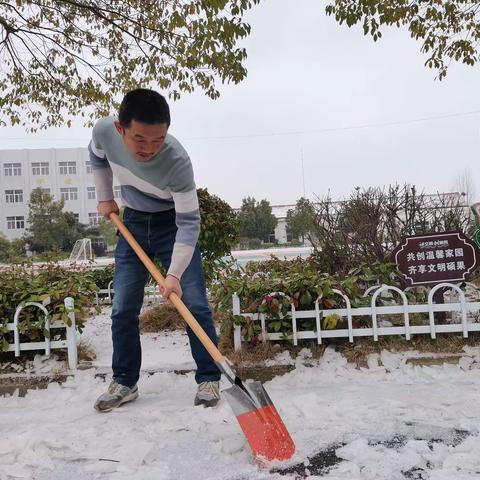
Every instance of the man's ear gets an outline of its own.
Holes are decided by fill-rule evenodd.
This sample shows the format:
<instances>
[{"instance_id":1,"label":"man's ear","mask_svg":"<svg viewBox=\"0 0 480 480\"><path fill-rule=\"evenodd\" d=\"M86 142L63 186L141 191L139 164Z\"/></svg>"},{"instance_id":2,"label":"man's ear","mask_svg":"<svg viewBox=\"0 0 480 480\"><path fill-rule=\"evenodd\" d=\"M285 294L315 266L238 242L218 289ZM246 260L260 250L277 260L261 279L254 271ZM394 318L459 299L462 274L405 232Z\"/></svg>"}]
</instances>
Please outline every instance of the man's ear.
<instances>
[{"instance_id":1,"label":"man's ear","mask_svg":"<svg viewBox=\"0 0 480 480\"><path fill-rule=\"evenodd\" d=\"M114 121L114 124L116 129L119 134L123 136L125 134L125 130L122 126L119 121Z\"/></svg>"}]
</instances>

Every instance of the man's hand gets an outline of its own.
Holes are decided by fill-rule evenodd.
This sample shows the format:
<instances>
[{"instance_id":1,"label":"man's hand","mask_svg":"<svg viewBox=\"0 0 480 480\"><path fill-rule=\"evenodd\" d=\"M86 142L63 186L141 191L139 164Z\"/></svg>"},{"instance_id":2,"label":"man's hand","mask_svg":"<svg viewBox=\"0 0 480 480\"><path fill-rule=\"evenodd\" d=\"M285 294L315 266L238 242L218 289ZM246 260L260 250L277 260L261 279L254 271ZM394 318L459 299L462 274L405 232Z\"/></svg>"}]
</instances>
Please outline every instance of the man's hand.
<instances>
[{"instance_id":1,"label":"man's hand","mask_svg":"<svg viewBox=\"0 0 480 480\"><path fill-rule=\"evenodd\" d=\"M164 298L168 299L171 293L175 293L181 298L183 293L181 288L179 279L172 275L167 275L165 281L165 287L161 287L160 291L164 297Z\"/></svg>"},{"instance_id":2,"label":"man's hand","mask_svg":"<svg viewBox=\"0 0 480 480\"><path fill-rule=\"evenodd\" d=\"M110 213L114 213L118 214L119 212L119 208L115 200L110 200L108 201L102 201L98 202L97 206L97 210L99 214L108 219L109 219L109 217Z\"/></svg>"}]
</instances>

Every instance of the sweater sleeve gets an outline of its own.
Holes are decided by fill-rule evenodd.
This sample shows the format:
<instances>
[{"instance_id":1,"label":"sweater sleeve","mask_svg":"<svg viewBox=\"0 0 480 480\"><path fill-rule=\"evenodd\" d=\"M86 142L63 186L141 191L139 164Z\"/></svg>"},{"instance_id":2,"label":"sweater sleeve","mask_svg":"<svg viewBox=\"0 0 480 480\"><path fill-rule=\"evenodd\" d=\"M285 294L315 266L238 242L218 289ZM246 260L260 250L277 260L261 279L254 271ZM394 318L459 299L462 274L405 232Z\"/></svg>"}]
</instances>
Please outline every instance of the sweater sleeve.
<instances>
[{"instance_id":1,"label":"sweater sleeve","mask_svg":"<svg viewBox=\"0 0 480 480\"><path fill-rule=\"evenodd\" d=\"M193 178L193 171L189 160L187 165L182 165L180 169L175 172L176 178L171 188L171 191L175 206L177 231L171 262L168 273L180 279L182 275L190 263L199 237L200 229L200 217L199 206L196 188Z\"/></svg>"},{"instance_id":2,"label":"sweater sleeve","mask_svg":"<svg viewBox=\"0 0 480 480\"><path fill-rule=\"evenodd\" d=\"M99 131L100 127L98 121L92 132L92 138L88 146L89 154L96 191L97 201L106 201L114 199L113 188L113 174L105 153L102 146Z\"/></svg>"}]
</instances>

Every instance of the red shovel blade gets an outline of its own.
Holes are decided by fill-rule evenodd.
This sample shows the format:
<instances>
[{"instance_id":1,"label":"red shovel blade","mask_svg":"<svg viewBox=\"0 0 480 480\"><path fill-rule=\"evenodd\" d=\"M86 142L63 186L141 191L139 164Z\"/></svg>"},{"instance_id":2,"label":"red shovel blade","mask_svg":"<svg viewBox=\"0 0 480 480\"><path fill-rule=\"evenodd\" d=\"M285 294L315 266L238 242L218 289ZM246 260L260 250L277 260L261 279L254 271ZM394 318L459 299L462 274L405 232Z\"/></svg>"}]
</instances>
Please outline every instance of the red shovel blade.
<instances>
[{"instance_id":1,"label":"red shovel blade","mask_svg":"<svg viewBox=\"0 0 480 480\"><path fill-rule=\"evenodd\" d=\"M226 395L255 457L261 462L280 461L289 460L295 454L295 445L289 433L273 403L263 386L260 382L248 382L248 393L237 385L223 391Z\"/></svg>"}]
</instances>

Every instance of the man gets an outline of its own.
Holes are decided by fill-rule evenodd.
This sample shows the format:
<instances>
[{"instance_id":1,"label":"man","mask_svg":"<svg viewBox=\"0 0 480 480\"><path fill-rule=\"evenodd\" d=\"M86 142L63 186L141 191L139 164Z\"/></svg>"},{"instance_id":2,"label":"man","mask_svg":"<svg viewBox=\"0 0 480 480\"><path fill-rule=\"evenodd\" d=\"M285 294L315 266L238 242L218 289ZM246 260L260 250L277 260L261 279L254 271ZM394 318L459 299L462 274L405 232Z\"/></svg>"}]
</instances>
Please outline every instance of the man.
<instances>
[{"instance_id":1,"label":"man","mask_svg":"<svg viewBox=\"0 0 480 480\"><path fill-rule=\"evenodd\" d=\"M98 212L106 218L113 212L118 213L119 209L114 199L112 182L114 174L120 184L122 200L125 205L123 220L129 230L150 257L159 259L167 271L163 295L166 299L173 292L179 295L213 342L218 342L207 298L204 276L197 242L200 228L199 209L191 162L187 153L179 142L168 133L170 122L169 106L163 96L153 90L137 89L126 94L119 108L118 120L110 117L99 120L94 127L89 149L98 202ZM114 298L111 318L112 323L113 356L112 361L113 379L107 391L96 400L95 409L105 413L138 397L137 383L141 364L141 350L138 317L143 302L144 288L149 276L148 272L124 238L120 234L115 253ZM188 326L187 328L192 354L197 366L196 379L198 388L194 405L214 406L218 401L220 372L215 363Z\"/></svg>"}]
</instances>

